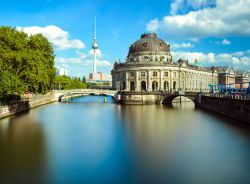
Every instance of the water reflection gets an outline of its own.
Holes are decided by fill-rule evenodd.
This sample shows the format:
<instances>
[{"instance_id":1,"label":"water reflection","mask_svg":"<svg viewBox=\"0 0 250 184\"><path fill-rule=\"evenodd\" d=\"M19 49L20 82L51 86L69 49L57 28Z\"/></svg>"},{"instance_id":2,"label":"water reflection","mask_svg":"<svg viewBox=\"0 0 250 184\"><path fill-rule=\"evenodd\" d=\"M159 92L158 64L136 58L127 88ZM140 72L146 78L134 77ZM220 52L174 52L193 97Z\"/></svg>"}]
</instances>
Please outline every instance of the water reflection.
<instances>
[{"instance_id":1,"label":"water reflection","mask_svg":"<svg viewBox=\"0 0 250 184\"><path fill-rule=\"evenodd\" d=\"M71 103L56 103L31 110L29 113L12 118L0 119L0 136L1 160L0 172L7 171L6 178L17 178L21 181L33 181L38 178L39 183L248 183L250 179L250 130L236 125L230 120L232 124L228 124L229 120L195 108L192 103L175 104L171 106L149 105L120 105L112 103L103 103L103 96L78 97ZM112 97L107 97L108 102L112 102Z\"/></svg>"}]
</instances>

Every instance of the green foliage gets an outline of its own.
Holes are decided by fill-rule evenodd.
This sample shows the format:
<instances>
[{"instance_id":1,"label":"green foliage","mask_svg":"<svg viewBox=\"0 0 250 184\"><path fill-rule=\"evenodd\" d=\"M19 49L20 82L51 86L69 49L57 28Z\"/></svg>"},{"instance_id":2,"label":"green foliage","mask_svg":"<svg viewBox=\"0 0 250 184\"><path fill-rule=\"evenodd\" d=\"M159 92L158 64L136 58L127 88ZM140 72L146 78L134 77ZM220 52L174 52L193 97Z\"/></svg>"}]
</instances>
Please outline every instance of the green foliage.
<instances>
[{"instance_id":1,"label":"green foliage","mask_svg":"<svg viewBox=\"0 0 250 184\"><path fill-rule=\"evenodd\" d=\"M76 78L72 78L64 75L62 76L56 76L55 83L55 88L58 89L64 90L71 89L82 89L87 88L87 84L86 83L81 81L80 78L74 77Z\"/></svg>"},{"instance_id":2,"label":"green foliage","mask_svg":"<svg viewBox=\"0 0 250 184\"><path fill-rule=\"evenodd\" d=\"M29 36L26 33L18 31L14 28L2 26L0 29L0 91L0 98L7 95L16 94L21 94L27 91L34 93L46 93L48 90L52 89L55 78L54 57L54 51L52 46L47 39L41 34Z\"/></svg>"},{"instance_id":3,"label":"green foliage","mask_svg":"<svg viewBox=\"0 0 250 184\"><path fill-rule=\"evenodd\" d=\"M84 75L82 78L82 82L85 83L86 83L86 77Z\"/></svg>"}]
</instances>

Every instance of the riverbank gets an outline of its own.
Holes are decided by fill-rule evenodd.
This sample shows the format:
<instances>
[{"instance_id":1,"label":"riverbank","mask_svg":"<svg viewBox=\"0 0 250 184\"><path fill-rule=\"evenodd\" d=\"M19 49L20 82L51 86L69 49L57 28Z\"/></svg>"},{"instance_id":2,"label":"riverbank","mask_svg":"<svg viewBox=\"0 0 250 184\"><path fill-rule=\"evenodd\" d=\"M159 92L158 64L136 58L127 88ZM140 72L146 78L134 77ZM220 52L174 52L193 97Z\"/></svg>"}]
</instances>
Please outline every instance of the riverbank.
<instances>
[{"instance_id":1,"label":"riverbank","mask_svg":"<svg viewBox=\"0 0 250 184\"><path fill-rule=\"evenodd\" d=\"M4 106L0 106L0 119L10 116L14 115L21 112L26 111L30 109L57 101L52 93L51 93L37 97L25 99L17 102L13 104Z\"/></svg>"},{"instance_id":2,"label":"riverbank","mask_svg":"<svg viewBox=\"0 0 250 184\"><path fill-rule=\"evenodd\" d=\"M206 96L200 96L196 104L196 107L210 111L220 114L226 117L231 118L238 120L242 121L240 122L250 123L250 100L239 99L227 98L218 97Z\"/></svg>"}]
</instances>

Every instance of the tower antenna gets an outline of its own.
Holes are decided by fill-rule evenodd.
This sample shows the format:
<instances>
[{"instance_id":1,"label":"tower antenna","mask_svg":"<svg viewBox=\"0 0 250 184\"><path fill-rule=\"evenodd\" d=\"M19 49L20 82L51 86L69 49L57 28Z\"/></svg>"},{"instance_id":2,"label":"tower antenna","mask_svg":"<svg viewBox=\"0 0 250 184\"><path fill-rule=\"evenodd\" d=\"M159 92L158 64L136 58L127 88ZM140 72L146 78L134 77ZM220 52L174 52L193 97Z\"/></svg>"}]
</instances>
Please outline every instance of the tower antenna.
<instances>
[{"instance_id":1,"label":"tower antenna","mask_svg":"<svg viewBox=\"0 0 250 184\"><path fill-rule=\"evenodd\" d=\"M93 51L94 58L92 59L94 59L93 62L93 72L94 74L97 73L96 68L96 57L98 46L96 36L96 15L94 18L94 35L92 47Z\"/></svg>"}]
</instances>

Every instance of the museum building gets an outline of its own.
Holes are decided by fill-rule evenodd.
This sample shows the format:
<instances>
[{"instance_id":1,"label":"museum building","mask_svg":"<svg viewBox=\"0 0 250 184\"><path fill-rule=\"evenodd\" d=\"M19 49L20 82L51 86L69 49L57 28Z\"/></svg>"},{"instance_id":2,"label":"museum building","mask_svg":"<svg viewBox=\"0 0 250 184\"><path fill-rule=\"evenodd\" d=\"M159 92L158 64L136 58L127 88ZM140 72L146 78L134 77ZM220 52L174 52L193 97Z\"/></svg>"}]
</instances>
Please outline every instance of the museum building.
<instances>
[{"instance_id":1,"label":"museum building","mask_svg":"<svg viewBox=\"0 0 250 184\"><path fill-rule=\"evenodd\" d=\"M112 75L112 87L117 90L122 91L148 92L152 91L173 92L180 90L187 92L200 92L198 91L209 92L211 86L217 87L218 83L218 75L217 70L213 67L201 67L191 64L186 60L179 59L177 62L174 62L170 51L170 45L165 42L154 33L148 33L146 34L142 34L140 39L136 41L131 45L125 62L124 63L116 62L111 73Z\"/></svg>"}]
</instances>

